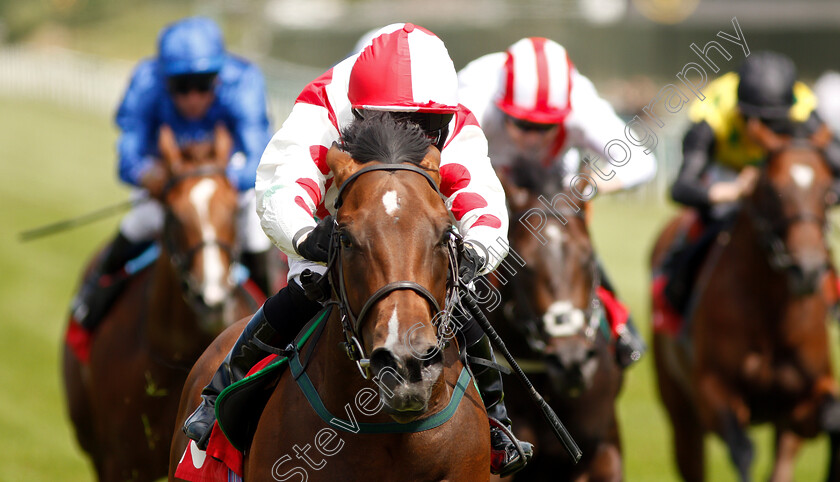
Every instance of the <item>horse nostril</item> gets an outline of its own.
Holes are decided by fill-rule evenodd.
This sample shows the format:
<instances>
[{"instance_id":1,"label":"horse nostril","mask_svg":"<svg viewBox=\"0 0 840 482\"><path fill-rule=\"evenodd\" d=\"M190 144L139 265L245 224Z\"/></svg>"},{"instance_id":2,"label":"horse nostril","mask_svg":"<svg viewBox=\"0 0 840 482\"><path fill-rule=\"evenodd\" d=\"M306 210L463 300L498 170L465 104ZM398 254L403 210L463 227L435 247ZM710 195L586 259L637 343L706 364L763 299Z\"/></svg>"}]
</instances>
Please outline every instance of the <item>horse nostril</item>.
<instances>
[{"instance_id":1,"label":"horse nostril","mask_svg":"<svg viewBox=\"0 0 840 482\"><path fill-rule=\"evenodd\" d=\"M562 367L563 365L562 361L559 355L555 353L549 353L545 355L545 356L547 363L558 367Z\"/></svg>"},{"instance_id":2,"label":"horse nostril","mask_svg":"<svg viewBox=\"0 0 840 482\"><path fill-rule=\"evenodd\" d=\"M399 365L398 360L391 351L385 348L377 348L372 353L370 359L370 365L375 375L383 369L388 368L397 369Z\"/></svg>"},{"instance_id":3,"label":"horse nostril","mask_svg":"<svg viewBox=\"0 0 840 482\"><path fill-rule=\"evenodd\" d=\"M424 368L438 364L443 362L443 355L442 351L437 346L433 346L427 350L422 359L422 365Z\"/></svg>"}]
</instances>

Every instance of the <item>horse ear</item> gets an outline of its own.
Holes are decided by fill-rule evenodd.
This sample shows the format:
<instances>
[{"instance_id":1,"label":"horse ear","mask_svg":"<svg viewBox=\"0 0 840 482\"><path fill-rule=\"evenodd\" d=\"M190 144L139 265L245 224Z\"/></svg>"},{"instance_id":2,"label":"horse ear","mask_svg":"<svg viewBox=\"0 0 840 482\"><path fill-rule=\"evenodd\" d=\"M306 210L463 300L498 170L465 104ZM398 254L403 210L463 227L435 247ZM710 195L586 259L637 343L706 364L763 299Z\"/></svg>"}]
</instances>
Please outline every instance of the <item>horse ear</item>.
<instances>
[{"instance_id":1,"label":"horse ear","mask_svg":"<svg viewBox=\"0 0 840 482\"><path fill-rule=\"evenodd\" d=\"M441 180L440 169L441 155L439 150L434 146L430 146L423 160L419 164L420 167L427 171L434 181L439 187Z\"/></svg>"},{"instance_id":2,"label":"horse ear","mask_svg":"<svg viewBox=\"0 0 840 482\"><path fill-rule=\"evenodd\" d=\"M827 124L823 123L817 131L810 137L810 141L816 148L821 150L826 148L833 139L833 134L831 130Z\"/></svg>"},{"instance_id":3,"label":"horse ear","mask_svg":"<svg viewBox=\"0 0 840 482\"><path fill-rule=\"evenodd\" d=\"M775 133L767 126L759 120L755 118L748 119L746 130L748 136L762 147L769 152L774 152L782 149L787 142L786 138Z\"/></svg>"},{"instance_id":4,"label":"horse ear","mask_svg":"<svg viewBox=\"0 0 840 482\"><path fill-rule=\"evenodd\" d=\"M158 142L159 151L167 168L171 173L175 173L179 171L183 162L180 148L179 147L174 132L169 126L164 124L160 128Z\"/></svg>"},{"instance_id":5,"label":"horse ear","mask_svg":"<svg viewBox=\"0 0 840 482\"><path fill-rule=\"evenodd\" d=\"M327 153L326 158L327 164L334 175L336 188L340 186L351 176L361 168L359 164L353 160L350 154L344 151L334 142Z\"/></svg>"},{"instance_id":6,"label":"horse ear","mask_svg":"<svg viewBox=\"0 0 840 482\"><path fill-rule=\"evenodd\" d=\"M217 163L221 166L226 166L229 162L233 147L233 140L229 131L222 122L216 124L214 131L214 149Z\"/></svg>"}]
</instances>

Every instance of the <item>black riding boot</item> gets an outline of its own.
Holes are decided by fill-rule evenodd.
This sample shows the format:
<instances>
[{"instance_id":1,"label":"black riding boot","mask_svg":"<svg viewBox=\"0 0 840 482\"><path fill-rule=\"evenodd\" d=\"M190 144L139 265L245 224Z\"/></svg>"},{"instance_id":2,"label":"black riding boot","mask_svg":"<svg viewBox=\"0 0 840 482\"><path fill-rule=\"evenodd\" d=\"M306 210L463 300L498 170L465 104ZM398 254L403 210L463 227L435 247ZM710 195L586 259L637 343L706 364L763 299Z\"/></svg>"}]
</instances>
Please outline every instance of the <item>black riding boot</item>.
<instances>
[{"instance_id":1,"label":"black riding boot","mask_svg":"<svg viewBox=\"0 0 840 482\"><path fill-rule=\"evenodd\" d=\"M729 221L727 219L718 221L707 221L703 232L696 241L683 240L668 256L663 266L668 277L668 281L663 292L666 299L676 311L682 315L686 315L694 286L695 278L712 245L719 234L726 228Z\"/></svg>"},{"instance_id":2,"label":"black riding boot","mask_svg":"<svg viewBox=\"0 0 840 482\"><path fill-rule=\"evenodd\" d=\"M632 316L628 315L626 322L618 334L616 342L615 353L617 363L623 368L627 367L640 359L647 349L646 344L635 326ZM612 294L617 300L617 294L614 286L610 279L607 275L599 259L596 263L599 274L601 286Z\"/></svg>"},{"instance_id":3,"label":"black riding boot","mask_svg":"<svg viewBox=\"0 0 840 482\"><path fill-rule=\"evenodd\" d=\"M199 449L206 450L207 445L212 427L215 421L215 401L219 394L234 382L241 380L256 363L267 355L254 344L254 340L259 340L269 345L274 339L277 333L268 322L261 307L252 317L209 383L201 392L202 403L194 413L186 419L183 429L184 433L191 439L195 440Z\"/></svg>"},{"instance_id":4,"label":"black riding boot","mask_svg":"<svg viewBox=\"0 0 840 482\"><path fill-rule=\"evenodd\" d=\"M270 259L269 258L270 249L260 252L243 252L241 255L241 262L249 271L250 278L260 289L266 297L273 293L270 273L271 273Z\"/></svg>"},{"instance_id":5,"label":"black riding boot","mask_svg":"<svg viewBox=\"0 0 840 482\"><path fill-rule=\"evenodd\" d=\"M501 374L498 370L471 362L470 367L475 377L476 384L484 402L488 416L492 419L491 424L491 472L504 477L523 469L533 455L533 445L526 441L516 441L511 429L511 422L506 411ZM488 338L485 334L479 341L467 348L467 354L471 357L487 360L495 363L495 357ZM525 455L524 460L520 455L516 447L518 442Z\"/></svg>"},{"instance_id":6,"label":"black riding boot","mask_svg":"<svg viewBox=\"0 0 840 482\"><path fill-rule=\"evenodd\" d=\"M124 287L124 278L112 276L124 267L125 263L142 252L149 242L135 243L127 239L120 231L107 249L107 251L85 279L78 293L71 304L71 313L74 319L88 332L93 332Z\"/></svg>"},{"instance_id":7,"label":"black riding boot","mask_svg":"<svg viewBox=\"0 0 840 482\"><path fill-rule=\"evenodd\" d=\"M321 304L307 299L303 289L294 281L290 281L288 285L266 301L250 320L208 385L203 389L201 405L185 421L183 431L190 439L195 440L198 448L205 450L215 418L215 402L219 394L234 382L241 380L254 365L269 354L264 352L254 343L255 339L269 345L284 347L293 342L296 335L321 308Z\"/></svg>"}]
</instances>

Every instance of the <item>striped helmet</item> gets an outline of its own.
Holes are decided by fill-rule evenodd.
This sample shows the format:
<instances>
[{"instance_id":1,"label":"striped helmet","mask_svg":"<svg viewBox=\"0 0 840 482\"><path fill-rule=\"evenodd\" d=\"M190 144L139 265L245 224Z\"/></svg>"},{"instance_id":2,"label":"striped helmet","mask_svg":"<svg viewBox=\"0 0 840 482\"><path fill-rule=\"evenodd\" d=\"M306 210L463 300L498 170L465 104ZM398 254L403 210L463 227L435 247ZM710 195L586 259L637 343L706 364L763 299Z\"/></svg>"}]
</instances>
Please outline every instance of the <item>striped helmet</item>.
<instances>
[{"instance_id":1,"label":"striped helmet","mask_svg":"<svg viewBox=\"0 0 840 482\"><path fill-rule=\"evenodd\" d=\"M557 124L562 122L571 110L570 96L571 92L571 75L573 67L565 49L557 43L546 38L532 37L519 40L507 50L507 58L502 71L501 88L496 99L496 105L504 112L512 117L534 123Z\"/></svg>"},{"instance_id":2,"label":"striped helmet","mask_svg":"<svg viewBox=\"0 0 840 482\"><path fill-rule=\"evenodd\" d=\"M436 35L421 27L408 23L385 26L359 54L352 69L349 80L348 96L353 109L362 109L386 111L452 114L458 110L457 94L458 82L454 65L443 43Z\"/></svg>"}]
</instances>

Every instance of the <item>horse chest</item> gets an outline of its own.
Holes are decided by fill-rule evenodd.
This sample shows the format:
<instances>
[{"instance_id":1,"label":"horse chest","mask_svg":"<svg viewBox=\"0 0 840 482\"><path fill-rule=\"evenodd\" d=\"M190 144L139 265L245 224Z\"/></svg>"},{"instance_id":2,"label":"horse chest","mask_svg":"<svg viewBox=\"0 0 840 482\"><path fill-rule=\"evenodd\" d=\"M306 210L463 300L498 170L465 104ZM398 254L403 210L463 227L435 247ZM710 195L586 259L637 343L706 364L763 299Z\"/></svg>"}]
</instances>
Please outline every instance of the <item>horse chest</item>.
<instances>
[{"instance_id":1,"label":"horse chest","mask_svg":"<svg viewBox=\"0 0 840 482\"><path fill-rule=\"evenodd\" d=\"M807 395L813 377L808 374L797 361L789 357L778 354L761 354L753 352L747 354L743 359L741 365L741 377L744 389L752 394L751 398L763 403L767 397L771 399L792 399Z\"/></svg>"}]
</instances>

